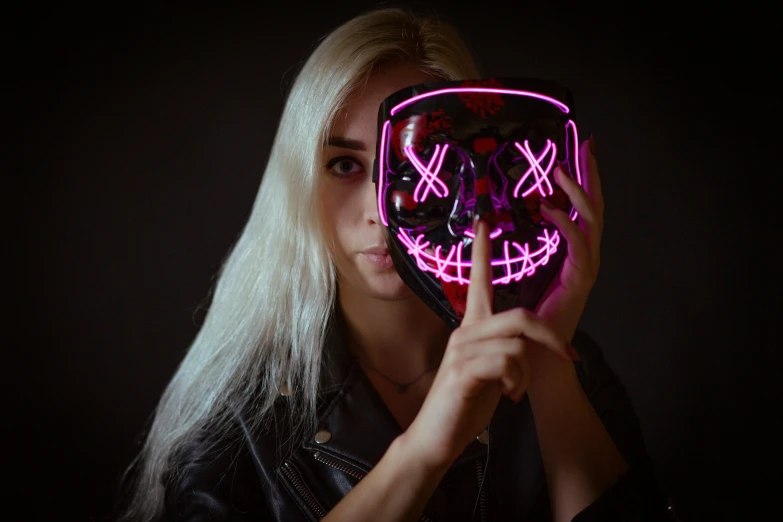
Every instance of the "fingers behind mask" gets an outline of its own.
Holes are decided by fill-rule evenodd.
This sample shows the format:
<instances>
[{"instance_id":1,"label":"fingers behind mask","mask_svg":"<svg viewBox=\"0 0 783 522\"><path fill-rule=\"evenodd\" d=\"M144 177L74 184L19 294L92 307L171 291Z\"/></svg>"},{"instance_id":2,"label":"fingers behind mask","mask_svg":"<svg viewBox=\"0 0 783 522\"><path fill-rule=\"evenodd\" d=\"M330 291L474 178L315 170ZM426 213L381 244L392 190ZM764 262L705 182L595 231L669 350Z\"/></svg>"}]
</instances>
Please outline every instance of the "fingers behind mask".
<instances>
[{"instance_id":1,"label":"fingers behind mask","mask_svg":"<svg viewBox=\"0 0 783 522\"><path fill-rule=\"evenodd\" d=\"M596 160L590 146L590 140L584 142L580 145L579 154L580 171L582 174L582 185L592 202L599 220L603 221L604 202L600 177Z\"/></svg>"}]
</instances>

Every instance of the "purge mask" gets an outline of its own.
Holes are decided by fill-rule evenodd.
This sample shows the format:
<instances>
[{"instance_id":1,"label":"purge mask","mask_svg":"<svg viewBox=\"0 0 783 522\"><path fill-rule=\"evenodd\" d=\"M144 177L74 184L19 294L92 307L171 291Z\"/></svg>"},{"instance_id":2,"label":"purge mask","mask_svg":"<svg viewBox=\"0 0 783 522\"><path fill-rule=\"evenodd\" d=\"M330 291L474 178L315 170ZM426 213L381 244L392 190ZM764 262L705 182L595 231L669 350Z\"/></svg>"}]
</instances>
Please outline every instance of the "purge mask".
<instances>
[{"instance_id":1,"label":"purge mask","mask_svg":"<svg viewBox=\"0 0 783 522\"><path fill-rule=\"evenodd\" d=\"M470 273L474 215L480 215L489 223L495 312L519 306L533 310L560 268L566 256L567 244L555 226L544 219L540 212L541 200L546 200L576 219L576 213L562 189L555 183L554 172L558 163L581 184L577 129L573 119L571 93L566 89L544 80L509 78L421 84L398 91L383 101L379 109L378 140L373 176L381 222L387 227L389 252L403 281L431 308L455 328L464 316Z\"/></svg>"}]
</instances>

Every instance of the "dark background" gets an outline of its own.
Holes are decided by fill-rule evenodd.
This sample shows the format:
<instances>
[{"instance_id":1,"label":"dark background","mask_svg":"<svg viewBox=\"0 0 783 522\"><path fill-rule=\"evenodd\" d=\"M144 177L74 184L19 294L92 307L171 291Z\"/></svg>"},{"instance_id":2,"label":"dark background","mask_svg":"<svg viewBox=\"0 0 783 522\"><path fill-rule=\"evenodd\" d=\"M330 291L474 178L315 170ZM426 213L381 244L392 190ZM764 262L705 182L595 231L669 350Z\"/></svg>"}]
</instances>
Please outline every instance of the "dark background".
<instances>
[{"instance_id":1,"label":"dark background","mask_svg":"<svg viewBox=\"0 0 783 522\"><path fill-rule=\"evenodd\" d=\"M6 396L14 420L3 430L11 437L6 475L14 477L12 510L21 521L69 518L98 521L107 516L120 473L135 454L137 440L164 386L199 328L215 273L248 218L291 80L321 35L374 3L349 1L327 7L293 2L279 6L229 2L219 9L107 3L104 7L32 8L9 19L5 89L11 125L10 153L22 155L22 167L6 170L7 258L20 266L5 272L19 304L7 316L11 358L5 371L13 385ZM779 464L779 358L772 341L774 239L771 229L778 146L772 134L776 104L766 71L779 68L770 48L776 38L770 16L747 3L725 10L697 11L681 4L611 8L593 4L481 1L472 7L451 2L424 3L460 28L480 58L487 74L537 76L556 80L572 87L582 134L594 133L607 207L601 273L581 325L599 341L633 399L661 479L678 504L682 520L752 520L781 487Z\"/></svg>"}]
</instances>

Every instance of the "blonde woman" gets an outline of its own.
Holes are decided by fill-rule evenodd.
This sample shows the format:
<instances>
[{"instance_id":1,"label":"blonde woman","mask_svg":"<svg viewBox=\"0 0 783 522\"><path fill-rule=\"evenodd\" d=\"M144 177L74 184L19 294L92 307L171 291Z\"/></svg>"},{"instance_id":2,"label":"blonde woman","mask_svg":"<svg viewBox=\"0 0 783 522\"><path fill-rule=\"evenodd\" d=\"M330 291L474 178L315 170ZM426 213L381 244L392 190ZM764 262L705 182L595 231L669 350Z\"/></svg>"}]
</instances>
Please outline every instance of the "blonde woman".
<instances>
[{"instance_id":1,"label":"blonde woman","mask_svg":"<svg viewBox=\"0 0 783 522\"><path fill-rule=\"evenodd\" d=\"M562 183L580 214L580 227L555 210L546 213L572 245L557 286L537 315L517 308L493 315L486 224L477 220L470 289L464 321L453 331L403 283L388 258L371 178L379 103L397 89L427 81L475 78L481 76L467 47L449 24L396 9L381 9L351 19L324 39L306 62L292 87L249 221L221 269L206 320L161 399L141 453L129 470L132 485L124 520L249 521L556 520L668 520L666 501L659 493L633 409L620 382L601 357L600 349L576 327L597 272L603 206L592 142L582 144L587 187Z\"/></svg>"}]
</instances>

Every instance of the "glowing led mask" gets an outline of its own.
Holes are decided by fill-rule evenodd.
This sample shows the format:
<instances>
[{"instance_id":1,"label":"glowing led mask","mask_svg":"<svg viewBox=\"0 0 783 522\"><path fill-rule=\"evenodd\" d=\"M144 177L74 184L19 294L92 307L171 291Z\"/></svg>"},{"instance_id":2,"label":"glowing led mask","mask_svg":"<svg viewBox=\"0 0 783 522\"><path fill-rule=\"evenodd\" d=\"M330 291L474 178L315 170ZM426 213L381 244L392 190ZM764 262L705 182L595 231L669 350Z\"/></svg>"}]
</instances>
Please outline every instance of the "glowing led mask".
<instances>
[{"instance_id":1,"label":"glowing led mask","mask_svg":"<svg viewBox=\"0 0 783 522\"><path fill-rule=\"evenodd\" d=\"M533 309L565 260L566 244L557 229L540 215L540 203L545 199L576 219L576 213L564 192L554 181L554 170L558 163L580 183L577 128L573 121L570 91L545 80L508 78L422 84L403 89L384 100L379 109L378 144L374 169L379 214L389 233L389 249L396 268L405 283L436 312L454 326L458 326L464 313L470 274L473 216L478 213L490 223L495 312L519 306Z\"/></svg>"}]
</instances>

